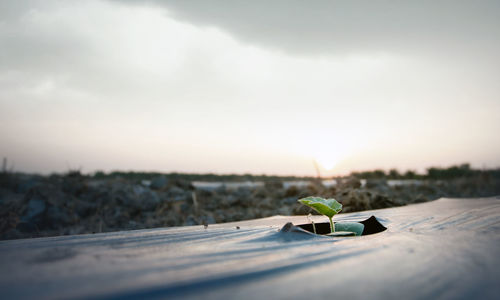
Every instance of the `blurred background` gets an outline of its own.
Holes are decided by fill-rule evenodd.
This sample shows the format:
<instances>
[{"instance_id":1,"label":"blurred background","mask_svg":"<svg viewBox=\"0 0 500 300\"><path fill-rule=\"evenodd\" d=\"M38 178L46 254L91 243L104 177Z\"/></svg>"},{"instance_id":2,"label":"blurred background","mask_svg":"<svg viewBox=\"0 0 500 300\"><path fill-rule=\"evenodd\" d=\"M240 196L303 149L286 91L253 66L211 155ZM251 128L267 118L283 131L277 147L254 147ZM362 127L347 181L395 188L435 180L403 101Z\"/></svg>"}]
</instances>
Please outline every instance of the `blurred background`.
<instances>
[{"instance_id":1,"label":"blurred background","mask_svg":"<svg viewBox=\"0 0 500 300\"><path fill-rule=\"evenodd\" d=\"M0 2L0 155L3 159L0 192L1 238L99 232L115 230L215 223L284 214L309 213L295 204L299 197L315 194L339 198L347 211L387 207L435 199L443 196L464 197L499 195L500 132L500 3L496 1L351 1L347 2L327 1L209 1L4 1Z\"/></svg>"}]
</instances>

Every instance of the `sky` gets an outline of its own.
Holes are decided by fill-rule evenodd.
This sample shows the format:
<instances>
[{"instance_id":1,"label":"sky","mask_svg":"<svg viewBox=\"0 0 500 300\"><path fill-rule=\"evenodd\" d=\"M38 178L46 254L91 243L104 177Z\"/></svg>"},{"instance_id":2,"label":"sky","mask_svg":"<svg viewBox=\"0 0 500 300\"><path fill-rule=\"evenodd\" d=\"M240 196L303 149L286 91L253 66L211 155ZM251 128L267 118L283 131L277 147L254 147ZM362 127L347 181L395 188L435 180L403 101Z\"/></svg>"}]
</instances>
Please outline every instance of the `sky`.
<instances>
[{"instance_id":1,"label":"sky","mask_svg":"<svg viewBox=\"0 0 500 300\"><path fill-rule=\"evenodd\" d=\"M314 161L318 162L323 176L346 174L353 170L392 169L422 171L431 166L446 166L468 162L479 168L500 167L500 1L191 1L131 1L121 0L57 1L2 0L0 4L0 156L7 157L10 167L17 171L42 173L61 172L81 168L83 172L122 170L203 173L240 173L291 175L315 175Z\"/></svg>"}]
</instances>

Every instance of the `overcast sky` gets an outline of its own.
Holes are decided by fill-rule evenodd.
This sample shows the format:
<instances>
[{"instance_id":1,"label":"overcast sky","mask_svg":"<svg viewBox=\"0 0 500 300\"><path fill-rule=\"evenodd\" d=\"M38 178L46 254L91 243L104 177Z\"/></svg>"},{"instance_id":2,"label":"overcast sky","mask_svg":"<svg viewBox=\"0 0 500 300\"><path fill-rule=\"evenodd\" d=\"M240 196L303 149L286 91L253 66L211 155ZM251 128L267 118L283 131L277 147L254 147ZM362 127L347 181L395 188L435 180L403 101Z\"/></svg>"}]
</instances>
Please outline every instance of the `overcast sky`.
<instances>
[{"instance_id":1,"label":"overcast sky","mask_svg":"<svg viewBox=\"0 0 500 300\"><path fill-rule=\"evenodd\" d=\"M42 1L2 0L0 4L0 155L8 158L16 170L45 173L82 167L84 172L99 170L150 170L161 171L311 175L315 173L312 161L317 159L325 175L377 168L424 169L432 165L445 166L468 161L476 167L500 167L500 1L136 1Z\"/></svg>"}]
</instances>

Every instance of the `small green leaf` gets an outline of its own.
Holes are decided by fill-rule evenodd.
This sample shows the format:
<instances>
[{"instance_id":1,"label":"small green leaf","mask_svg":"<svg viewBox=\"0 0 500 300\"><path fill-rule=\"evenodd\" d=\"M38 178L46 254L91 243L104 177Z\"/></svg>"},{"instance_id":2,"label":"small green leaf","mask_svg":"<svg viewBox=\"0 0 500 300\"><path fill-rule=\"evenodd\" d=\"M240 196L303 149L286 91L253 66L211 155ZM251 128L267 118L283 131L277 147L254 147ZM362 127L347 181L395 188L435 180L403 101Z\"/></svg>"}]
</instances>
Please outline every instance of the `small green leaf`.
<instances>
[{"instance_id":1,"label":"small green leaf","mask_svg":"<svg viewBox=\"0 0 500 300\"><path fill-rule=\"evenodd\" d=\"M334 224L337 231L350 232L354 233L357 236L361 236L363 232L364 228L364 225L360 223L352 222L338 222Z\"/></svg>"},{"instance_id":2,"label":"small green leaf","mask_svg":"<svg viewBox=\"0 0 500 300\"><path fill-rule=\"evenodd\" d=\"M321 214L325 215L331 219L334 215L338 213L342 210L342 206L339 202L332 198L326 199L319 197L315 197L309 196L311 197L302 198L297 201L301 203L312 208Z\"/></svg>"}]
</instances>

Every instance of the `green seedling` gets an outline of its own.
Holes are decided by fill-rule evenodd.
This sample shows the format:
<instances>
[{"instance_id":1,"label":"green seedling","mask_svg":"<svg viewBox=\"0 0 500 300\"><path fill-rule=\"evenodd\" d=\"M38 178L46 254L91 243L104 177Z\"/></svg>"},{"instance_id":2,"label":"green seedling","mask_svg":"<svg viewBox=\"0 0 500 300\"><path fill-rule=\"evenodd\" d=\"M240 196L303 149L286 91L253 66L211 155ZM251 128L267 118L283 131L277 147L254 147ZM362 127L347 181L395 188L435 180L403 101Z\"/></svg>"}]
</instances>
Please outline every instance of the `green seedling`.
<instances>
[{"instance_id":1,"label":"green seedling","mask_svg":"<svg viewBox=\"0 0 500 300\"><path fill-rule=\"evenodd\" d=\"M321 214L326 216L329 218L330 224L331 233L335 233L335 225L332 220L333 216L340 212L342 210L342 206L339 202L332 198L326 199L319 197L315 197L311 196L297 200L301 203L312 208Z\"/></svg>"}]
</instances>

